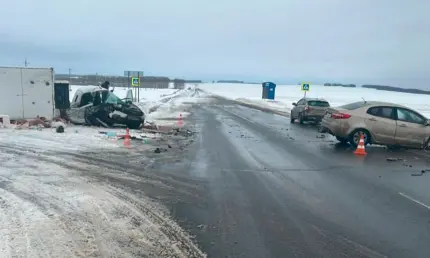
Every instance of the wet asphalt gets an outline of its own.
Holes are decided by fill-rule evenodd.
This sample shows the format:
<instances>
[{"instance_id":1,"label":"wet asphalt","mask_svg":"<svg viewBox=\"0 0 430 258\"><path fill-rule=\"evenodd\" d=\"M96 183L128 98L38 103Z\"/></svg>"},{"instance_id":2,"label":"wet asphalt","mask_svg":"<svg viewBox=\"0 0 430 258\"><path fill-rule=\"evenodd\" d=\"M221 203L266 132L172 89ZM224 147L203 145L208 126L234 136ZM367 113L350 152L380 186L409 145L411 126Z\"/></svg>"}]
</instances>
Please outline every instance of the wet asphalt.
<instances>
[{"instance_id":1,"label":"wet asphalt","mask_svg":"<svg viewBox=\"0 0 430 258\"><path fill-rule=\"evenodd\" d=\"M288 118L237 105L226 100L217 100L211 103L195 105L187 122L197 133L193 141L175 161L157 165L155 169L187 183L187 189L162 200L171 209L172 215L181 226L195 237L195 241L209 257L360 257L430 257L430 173L420 173L430 166L426 154L422 151L389 150L373 146L365 148L369 155L362 157L356 157L349 145L338 144L332 136L318 134L315 125L290 124Z\"/></svg>"}]
</instances>

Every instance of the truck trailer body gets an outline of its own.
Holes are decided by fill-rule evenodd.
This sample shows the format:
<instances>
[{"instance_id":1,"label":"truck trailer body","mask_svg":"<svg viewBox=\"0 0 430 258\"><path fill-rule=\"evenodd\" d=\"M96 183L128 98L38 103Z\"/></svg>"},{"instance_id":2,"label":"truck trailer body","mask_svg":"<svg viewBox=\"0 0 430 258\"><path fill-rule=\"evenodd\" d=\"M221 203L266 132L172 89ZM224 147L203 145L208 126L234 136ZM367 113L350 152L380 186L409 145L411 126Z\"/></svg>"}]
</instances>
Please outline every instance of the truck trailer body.
<instances>
[{"instance_id":1,"label":"truck trailer body","mask_svg":"<svg viewBox=\"0 0 430 258\"><path fill-rule=\"evenodd\" d=\"M55 113L54 96L54 72L53 68L39 68L17 67L0 67L0 114L8 115L11 120L28 119L39 117L44 117L48 119L52 119Z\"/></svg>"}]
</instances>

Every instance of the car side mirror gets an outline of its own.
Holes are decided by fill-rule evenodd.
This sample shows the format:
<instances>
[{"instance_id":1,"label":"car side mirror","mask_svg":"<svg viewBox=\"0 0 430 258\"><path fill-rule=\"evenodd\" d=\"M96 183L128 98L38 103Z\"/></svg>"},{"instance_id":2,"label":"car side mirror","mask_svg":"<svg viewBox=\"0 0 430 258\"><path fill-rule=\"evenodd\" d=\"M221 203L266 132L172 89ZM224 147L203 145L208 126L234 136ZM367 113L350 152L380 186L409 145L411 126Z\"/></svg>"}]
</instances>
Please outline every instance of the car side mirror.
<instances>
[{"instance_id":1,"label":"car side mirror","mask_svg":"<svg viewBox=\"0 0 430 258\"><path fill-rule=\"evenodd\" d=\"M297 103L293 102L295 103L292 103L293 106L297 106Z\"/></svg>"}]
</instances>

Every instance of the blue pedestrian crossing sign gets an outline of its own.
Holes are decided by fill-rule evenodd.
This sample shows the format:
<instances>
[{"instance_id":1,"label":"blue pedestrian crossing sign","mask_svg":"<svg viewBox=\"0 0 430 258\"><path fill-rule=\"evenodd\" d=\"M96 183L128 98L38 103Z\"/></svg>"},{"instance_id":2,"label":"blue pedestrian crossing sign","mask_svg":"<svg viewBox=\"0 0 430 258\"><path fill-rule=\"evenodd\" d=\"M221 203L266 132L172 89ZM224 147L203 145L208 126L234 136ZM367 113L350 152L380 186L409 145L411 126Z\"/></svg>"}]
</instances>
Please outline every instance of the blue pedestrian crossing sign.
<instances>
[{"instance_id":1,"label":"blue pedestrian crossing sign","mask_svg":"<svg viewBox=\"0 0 430 258\"><path fill-rule=\"evenodd\" d=\"M301 90L306 92L309 91L310 91L310 84L308 83L302 83L301 86Z\"/></svg>"},{"instance_id":2,"label":"blue pedestrian crossing sign","mask_svg":"<svg viewBox=\"0 0 430 258\"><path fill-rule=\"evenodd\" d=\"M140 78L138 77L134 77L130 79L132 80L131 83L134 88L135 87L139 87L140 85Z\"/></svg>"}]
</instances>

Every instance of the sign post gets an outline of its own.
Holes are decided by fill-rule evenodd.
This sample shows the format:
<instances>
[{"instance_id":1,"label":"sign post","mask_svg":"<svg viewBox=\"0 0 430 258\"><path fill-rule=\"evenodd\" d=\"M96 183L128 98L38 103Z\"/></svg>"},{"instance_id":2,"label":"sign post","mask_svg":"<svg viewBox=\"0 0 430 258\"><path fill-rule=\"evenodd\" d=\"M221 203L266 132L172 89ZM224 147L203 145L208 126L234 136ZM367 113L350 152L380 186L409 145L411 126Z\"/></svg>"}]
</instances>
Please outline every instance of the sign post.
<instances>
[{"instance_id":1,"label":"sign post","mask_svg":"<svg viewBox=\"0 0 430 258\"><path fill-rule=\"evenodd\" d=\"M144 72L142 71L124 71L124 77L127 77L127 87L130 88L130 86L134 88L135 88L134 96L136 96L137 100L138 103L140 99L140 88L141 86L140 81L143 76L144 76Z\"/></svg>"},{"instance_id":2,"label":"sign post","mask_svg":"<svg viewBox=\"0 0 430 258\"><path fill-rule=\"evenodd\" d=\"M301 86L301 90L304 91L304 97L306 97L306 94L309 90L310 92L310 84L308 83L302 83Z\"/></svg>"}]
</instances>

